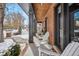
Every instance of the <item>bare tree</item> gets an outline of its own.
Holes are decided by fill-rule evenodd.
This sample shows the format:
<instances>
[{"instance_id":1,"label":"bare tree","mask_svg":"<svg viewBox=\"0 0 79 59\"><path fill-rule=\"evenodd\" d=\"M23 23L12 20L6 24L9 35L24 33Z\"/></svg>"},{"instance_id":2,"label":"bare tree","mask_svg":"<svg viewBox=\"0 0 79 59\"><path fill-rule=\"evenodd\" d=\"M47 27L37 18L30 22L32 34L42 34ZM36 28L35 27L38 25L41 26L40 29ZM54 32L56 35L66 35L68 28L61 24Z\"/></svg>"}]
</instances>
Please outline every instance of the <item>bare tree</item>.
<instances>
[{"instance_id":1,"label":"bare tree","mask_svg":"<svg viewBox=\"0 0 79 59\"><path fill-rule=\"evenodd\" d=\"M8 28L12 27L13 28L17 29L24 24L24 18L20 13L16 13L14 12L12 13L11 13L7 15L5 15L5 19L7 19L8 23L7 25L10 26ZM6 25L7 24L3 25L6 26Z\"/></svg>"}]
</instances>

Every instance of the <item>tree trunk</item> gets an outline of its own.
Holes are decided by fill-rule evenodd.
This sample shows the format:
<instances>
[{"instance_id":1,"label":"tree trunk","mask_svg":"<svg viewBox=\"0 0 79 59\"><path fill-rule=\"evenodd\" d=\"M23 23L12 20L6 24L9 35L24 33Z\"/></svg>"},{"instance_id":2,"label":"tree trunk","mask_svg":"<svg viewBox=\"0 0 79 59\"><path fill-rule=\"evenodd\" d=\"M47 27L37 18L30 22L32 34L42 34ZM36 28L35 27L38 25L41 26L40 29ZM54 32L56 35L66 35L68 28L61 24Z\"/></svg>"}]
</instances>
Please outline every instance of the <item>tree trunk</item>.
<instances>
[{"instance_id":1,"label":"tree trunk","mask_svg":"<svg viewBox=\"0 0 79 59\"><path fill-rule=\"evenodd\" d=\"M4 6L3 5L5 4L0 3L0 43L4 41L3 38L3 25L4 13Z\"/></svg>"}]
</instances>

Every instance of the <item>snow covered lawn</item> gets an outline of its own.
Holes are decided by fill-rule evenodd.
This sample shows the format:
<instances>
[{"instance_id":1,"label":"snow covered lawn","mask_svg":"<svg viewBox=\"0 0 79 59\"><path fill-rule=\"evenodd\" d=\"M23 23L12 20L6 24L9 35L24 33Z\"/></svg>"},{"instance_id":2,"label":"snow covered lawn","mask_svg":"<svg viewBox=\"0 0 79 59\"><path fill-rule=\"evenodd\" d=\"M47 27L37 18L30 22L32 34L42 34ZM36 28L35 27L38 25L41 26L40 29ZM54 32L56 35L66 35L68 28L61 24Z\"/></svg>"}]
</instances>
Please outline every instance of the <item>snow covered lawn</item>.
<instances>
[{"instance_id":1,"label":"snow covered lawn","mask_svg":"<svg viewBox=\"0 0 79 59\"><path fill-rule=\"evenodd\" d=\"M4 42L0 43L0 55L4 55L8 50L9 49L11 49L16 43L11 39L5 39Z\"/></svg>"}]
</instances>

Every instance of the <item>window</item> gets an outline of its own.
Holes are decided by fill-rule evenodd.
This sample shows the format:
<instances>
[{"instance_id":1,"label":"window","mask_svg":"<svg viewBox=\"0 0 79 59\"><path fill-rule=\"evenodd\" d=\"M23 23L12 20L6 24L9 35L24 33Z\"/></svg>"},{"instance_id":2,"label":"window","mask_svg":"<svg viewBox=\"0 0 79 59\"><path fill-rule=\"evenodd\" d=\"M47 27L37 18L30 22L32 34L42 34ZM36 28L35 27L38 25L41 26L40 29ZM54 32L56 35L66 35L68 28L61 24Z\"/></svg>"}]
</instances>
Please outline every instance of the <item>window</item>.
<instances>
[{"instance_id":1,"label":"window","mask_svg":"<svg viewBox=\"0 0 79 59\"><path fill-rule=\"evenodd\" d=\"M79 37L79 10L78 10L74 12L74 35L75 37Z\"/></svg>"},{"instance_id":2,"label":"window","mask_svg":"<svg viewBox=\"0 0 79 59\"><path fill-rule=\"evenodd\" d=\"M75 40L74 38L79 38L79 4L74 4L76 3L72 4L69 8L69 12L70 14L69 18L70 16L70 41Z\"/></svg>"}]
</instances>

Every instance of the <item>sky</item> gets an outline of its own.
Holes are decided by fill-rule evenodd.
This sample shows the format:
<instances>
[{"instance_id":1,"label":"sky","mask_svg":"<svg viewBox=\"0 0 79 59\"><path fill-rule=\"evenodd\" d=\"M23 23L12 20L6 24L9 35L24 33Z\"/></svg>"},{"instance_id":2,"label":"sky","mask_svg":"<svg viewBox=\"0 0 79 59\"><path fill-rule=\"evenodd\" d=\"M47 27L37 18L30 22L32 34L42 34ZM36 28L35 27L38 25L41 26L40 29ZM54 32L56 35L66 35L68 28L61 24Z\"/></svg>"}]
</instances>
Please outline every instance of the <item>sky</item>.
<instances>
[{"instance_id":1,"label":"sky","mask_svg":"<svg viewBox=\"0 0 79 59\"><path fill-rule=\"evenodd\" d=\"M27 25L29 24L29 17L28 16L17 3L10 3L6 4L5 14L13 13L14 12L19 13L17 12L21 13L21 14L24 18L24 24Z\"/></svg>"}]
</instances>

